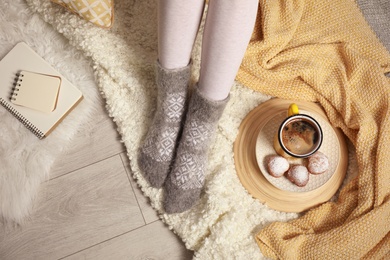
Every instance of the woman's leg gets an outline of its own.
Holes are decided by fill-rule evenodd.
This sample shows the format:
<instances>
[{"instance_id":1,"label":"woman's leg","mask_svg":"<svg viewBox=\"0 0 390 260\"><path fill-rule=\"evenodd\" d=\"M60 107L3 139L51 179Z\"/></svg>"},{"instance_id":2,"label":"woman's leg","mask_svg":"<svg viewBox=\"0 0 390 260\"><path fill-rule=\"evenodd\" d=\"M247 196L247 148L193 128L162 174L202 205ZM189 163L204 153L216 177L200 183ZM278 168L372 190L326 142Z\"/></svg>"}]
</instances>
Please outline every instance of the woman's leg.
<instances>
[{"instance_id":1,"label":"woman's leg","mask_svg":"<svg viewBox=\"0 0 390 260\"><path fill-rule=\"evenodd\" d=\"M203 11L204 4L203 0L193 0L189 1L179 0L159 0L158 5L158 30L159 60L156 65L156 80L158 92L157 99L157 106L152 125L150 127L143 144L140 149L139 158L139 165L145 177L153 187L158 188L162 186L171 168L177 145L179 132L181 132L182 120L186 105L188 87L188 83L190 76L190 57Z\"/></svg>"},{"instance_id":2,"label":"woman's leg","mask_svg":"<svg viewBox=\"0 0 390 260\"><path fill-rule=\"evenodd\" d=\"M218 122L229 98L229 93L252 33L257 14L258 0L211 0L206 20L202 49L201 71L199 83L190 101L183 132L179 144L175 161L171 172L165 184L166 192L164 205L166 213L177 213L190 209L198 199L203 186L207 167L208 151L216 130Z\"/></svg>"},{"instance_id":3,"label":"woman's leg","mask_svg":"<svg viewBox=\"0 0 390 260\"><path fill-rule=\"evenodd\" d=\"M251 36L256 18L258 6L258 0L210 0L209 8L204 30L201 59L201 66L199 84L199 88L202 93L208 97L215 100L221 100L226 98L230 91L244 55Z\"/></svg>"},{"instance_id":4,"label":"woman's leg","mask_svg":"<svg viewBox=\"0 0 390 260\"><path fill-rule=\"evenodd\" d=\"M158 0L158 55L160 63L165 69L174 69L184 67L188 65L190 60L192 51L196 36L198 32L200 23L204 8L204 0Z\"/></svg>"}]
</instances>

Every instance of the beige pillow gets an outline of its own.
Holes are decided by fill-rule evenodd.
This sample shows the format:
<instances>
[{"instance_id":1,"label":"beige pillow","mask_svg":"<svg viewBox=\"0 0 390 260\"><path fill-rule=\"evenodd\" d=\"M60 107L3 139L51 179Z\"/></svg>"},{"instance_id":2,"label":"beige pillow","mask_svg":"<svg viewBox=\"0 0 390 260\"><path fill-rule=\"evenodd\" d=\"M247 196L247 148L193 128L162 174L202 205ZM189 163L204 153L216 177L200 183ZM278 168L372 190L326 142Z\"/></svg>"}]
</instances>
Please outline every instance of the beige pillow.
<instances>
[{"instance_id":1,"label":"beige pillow","mask_svg":"<svg viewBox=\"0 0 390 260\"><path fill-rule=\"evenodd\" d=\"M51 1L60 5L64 7L72 12L77 14L86 20L98 26L106 28L110 28L113 24L114 12L114 0L51 0Z\"/></svg>"}]
</instances>

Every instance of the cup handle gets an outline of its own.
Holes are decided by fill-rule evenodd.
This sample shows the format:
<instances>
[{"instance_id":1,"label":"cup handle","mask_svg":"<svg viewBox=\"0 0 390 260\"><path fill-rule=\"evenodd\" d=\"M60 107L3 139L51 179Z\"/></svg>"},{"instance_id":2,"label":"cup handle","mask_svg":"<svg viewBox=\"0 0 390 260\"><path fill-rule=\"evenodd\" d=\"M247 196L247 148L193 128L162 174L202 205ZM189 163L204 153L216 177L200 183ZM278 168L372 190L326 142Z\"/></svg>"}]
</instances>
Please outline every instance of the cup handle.
<instances>
[{"instance_id":1,"label":"cup handle","mask_svg":"<svg viewBox=\"0 0 390 260\"><path fill-rule=\"evenodd\" d=\"M288 116L290 116L294 115L299 114L299 110L297 104L293 103L291 104L290 105L288 109Z\"/></svg>"}]
</instances>

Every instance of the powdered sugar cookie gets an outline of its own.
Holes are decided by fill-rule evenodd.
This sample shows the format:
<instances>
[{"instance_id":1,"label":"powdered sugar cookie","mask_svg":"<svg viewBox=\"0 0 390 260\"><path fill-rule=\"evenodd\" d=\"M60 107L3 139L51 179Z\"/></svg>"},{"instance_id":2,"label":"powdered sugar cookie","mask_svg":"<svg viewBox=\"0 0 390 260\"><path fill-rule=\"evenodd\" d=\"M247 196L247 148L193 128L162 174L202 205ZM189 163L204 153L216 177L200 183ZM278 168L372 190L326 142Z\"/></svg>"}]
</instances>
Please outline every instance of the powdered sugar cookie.
<instances>
[{"instance_id":1,"label":"powdered sugar cookie","mask_svg":"<svg viewBox=\"0 0 390 260\"><path fill-rule=\"evenodd\" d=\"M329 167L329 161L327 156L323 153L319 151L317 151L317 152L308 158L308 169L311 174L316 174L314 175L321 174L327 171Z\"/></svg>"},{"instance_id":2,"label":"powdered sugar cookie","mask_svg":"<svg viewBox=\"0 0 390 260\"><path fill-rule=\"evenodd\" d=\"M301 165L294 165L292 166L291 166L286 175L289 180L296 185L300 187L303 187L308 183L309 179L309 172L307 168L305 166Z\"/></svg>"},{"instance_id":3,"label":"powdered sugar cookie","mask_svg":"<svg viewBox=\"0 0 390 260\"><path fill-rule=\"evenodd\" d=\"M276 155L275 155L268 157L268 163L267 161L268 170L269 174L274 177L278 177L276 178L283 176L285 172L289 169L290 165L288 161L284 157Z\"/></svg>"}]
</instances>

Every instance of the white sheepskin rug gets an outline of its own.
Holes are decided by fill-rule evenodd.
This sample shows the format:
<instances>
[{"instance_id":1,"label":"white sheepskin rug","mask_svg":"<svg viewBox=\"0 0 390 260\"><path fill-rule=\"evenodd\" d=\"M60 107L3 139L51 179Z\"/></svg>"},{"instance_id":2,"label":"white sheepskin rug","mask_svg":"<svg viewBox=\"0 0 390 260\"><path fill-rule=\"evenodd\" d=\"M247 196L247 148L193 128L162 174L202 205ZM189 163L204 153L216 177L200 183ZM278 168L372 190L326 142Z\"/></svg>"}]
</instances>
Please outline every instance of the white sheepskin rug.
<instances>
[{"instance_id":1,"label":"white sheepskin rug","mask_svg":"<svg viewBox=\"0 0 390 260\"><path fill-rule=\"evenodd\" d=\"M0 5L0 60L19 42L24 41L63 75L77 86L83 93L84 99L46 139L40 140L36 137L5 109L0 106L0 222L7 223L22 223L33 209L33 202L39 190L40 184L48 179L51 167L54 161L65 148L71 139L80 127L88 127L89 118L94 109L94 103L99 97L90 63L81 52L70 46L67 39L56 31L37 14L31 11L24 0L1 0Z\"/></svg>"},{"instance_id":2,"label":"white sheepskin rug","mask_svg":"<svg viewBox=\"0 0 390 260\"><path fill-rule=\"evenodd\" d=\"M43 19L68 38L70 43L92 60L99 88L106 100L108 113L116 123L128 153L134 177L146 196L150 198L151 205L160 213L161 219L183 240L187 248L195 251L194 257L201 259L259 259L263 257L254 239L254 234L272 221L285 221L297 217L297 214L274 211L251 197L241 184L236 174L233 157L233 146L241 121L249 111L270 98L238 85L233 86L230 101L219 124L217 138L211 149L208 172L204 191L198 204L183 214L165 215L162 207L163 189L154 189L144 180L137 164L137 151L151 122L155 106L156 96L154 65L157 56L156 13L156 0L133 1L129 0L115 0L115 26L109 30L98 28L46 0L26 0L33 11L39 13ZM200 46L199 39L194 54L194 82L198 75Z\"/></svg>"}]
</instances>

